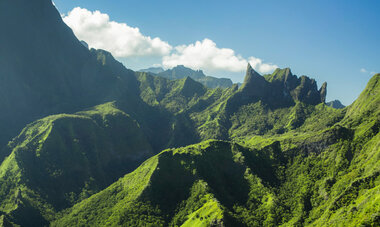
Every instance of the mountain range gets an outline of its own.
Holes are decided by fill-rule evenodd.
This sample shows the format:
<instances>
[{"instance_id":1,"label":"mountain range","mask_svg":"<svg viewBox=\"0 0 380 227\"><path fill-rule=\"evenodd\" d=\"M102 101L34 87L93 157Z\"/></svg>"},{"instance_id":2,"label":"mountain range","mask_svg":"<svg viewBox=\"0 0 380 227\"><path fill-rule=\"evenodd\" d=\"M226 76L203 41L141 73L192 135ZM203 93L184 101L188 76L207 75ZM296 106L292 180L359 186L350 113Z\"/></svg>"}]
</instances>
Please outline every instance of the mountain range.
<instances>
[{"instance_id":1,"label":"mountain range","mask_svg":"<svg viewBox=\"0 0 380 227\"><path fill-rule=\"evenodd\" d=\"M171 69L165 70L163 68L159 67L153 67L145 69L139 70L141 72L147 72L152 73L152 75L158 76L173 80L182 79L186 77L189 77L198 82L209 88L218 88L216 87L225 88L232 87L233 83L231 79L225 78L218 78L210 76L206 76L203 72L202 70L193 70L182 65L179 65Z\"/></svg>"},{"instance_id":2,"label":"mountain range","mask_svg":"<svg viewBox=\"0 0 380 227\"><path fill-rule=\"evenodd\" d=\"M275 70L272 74L260 75L248 64L244 82L240 87L232 82L227 86L206 83L204 73L179 66L167 71L135 72L126 68L107 51L87 48L64 23L50 0L2 0L0 4L0 29L7 32L0 36L0 59L0 147L0 226L376 226L380 225L380 74L374 75L356 101L348 107L337 109L326 105L327 83L318 86L315 80L305 76L294 75L289 68Z\"/></svg>"}]
</instances>

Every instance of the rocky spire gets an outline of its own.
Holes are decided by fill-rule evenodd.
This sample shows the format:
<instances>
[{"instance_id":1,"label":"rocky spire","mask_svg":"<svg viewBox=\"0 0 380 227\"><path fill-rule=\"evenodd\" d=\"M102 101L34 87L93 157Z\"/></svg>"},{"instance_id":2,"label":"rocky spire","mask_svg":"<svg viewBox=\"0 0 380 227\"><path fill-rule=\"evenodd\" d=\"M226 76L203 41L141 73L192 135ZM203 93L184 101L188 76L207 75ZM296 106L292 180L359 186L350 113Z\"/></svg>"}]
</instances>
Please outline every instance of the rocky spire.
<instances>
[{"instance_id":1,"label":"rocky spire","mask_svg":"<svg viewBox=\"0 0 380 227\"><path fill-rule=\"evenodd\" d=\"M327 84L328 83L324 82L319 90L320 95L321 99L321 103L325 103L326 99L327 91Z\"/></svg>"},{"instance_id":2,"label":"rocky spire","mask_svg":"<svg viewBox=\"0 0 380 227\"><path fill-rule=\"evenodd\" d=\"M244 94L245 97L265 97L269 91L268 86L269 83L265 80L265 78L255 71L250 64L248 64L245 79L241 89Z\"/></svg>"},{"instance_id":3,"label":"rocky spire","mask_svg":"<svg viewBox=\"0 0 380 227\"><path fill-rule=\"evenodd\" d=\"M246 74L243 85L243 87L248 84L252 83L253 82L259 78L262 78L263 79L261 75L256 72L248 62L246 73Z\"/></svg>"}]
</instances>

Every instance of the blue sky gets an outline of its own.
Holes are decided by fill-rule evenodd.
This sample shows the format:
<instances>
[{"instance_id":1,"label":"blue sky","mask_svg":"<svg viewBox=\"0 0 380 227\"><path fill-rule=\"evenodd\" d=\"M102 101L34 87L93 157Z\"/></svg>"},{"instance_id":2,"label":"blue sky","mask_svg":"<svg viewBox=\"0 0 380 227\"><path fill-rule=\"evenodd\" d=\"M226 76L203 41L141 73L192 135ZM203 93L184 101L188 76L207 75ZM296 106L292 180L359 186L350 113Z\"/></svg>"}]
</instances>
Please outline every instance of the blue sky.
<instances>
[{"instance_id":1,"label":"blue sky","mask_svg":"<svg viewBox=\"0 0 380 227\"><path fill-rule=\"evenodd\" d=\"M325 80L328 84L328 100L339 99L346 105L353 103L375 71L380 73L380 1L219 1L142 1L132 0L128 1L84 0L53 0L59 11L67 16L76 7L80 7L81 11L67 19L77 36L90 40L90 46L107 49L128 67L136 70L158 64L168 67L178 63L203 69L207 74L222 77L230 77L236 82L242 81L244 76L241 65L251 62L262 73L270 72L275 67L290 67L295 75L307 75L316 79L320 86ZM84 19L87 14L87 19L102 18L96 26L104 26L96 31L92 23L86 27L76 23ZM128 42L115 41L111 38L117 35L120 29L121 36L125 35ZM104 37L107 42L99 43L99 38ZM128 46L131 42L136 44L132 47ZM104 15L109 15L108 22ZM201 55L197 60L197 54ZM98 14L93 13L98 10Z\"/></svg>"}]
</instances>

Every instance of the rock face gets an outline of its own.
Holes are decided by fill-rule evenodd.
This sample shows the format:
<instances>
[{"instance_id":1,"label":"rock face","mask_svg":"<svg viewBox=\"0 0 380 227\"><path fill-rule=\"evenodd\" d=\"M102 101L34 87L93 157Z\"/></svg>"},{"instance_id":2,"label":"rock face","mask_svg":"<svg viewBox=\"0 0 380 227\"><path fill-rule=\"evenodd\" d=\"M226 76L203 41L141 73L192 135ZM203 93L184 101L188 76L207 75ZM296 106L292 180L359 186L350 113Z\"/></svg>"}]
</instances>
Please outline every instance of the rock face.
<instances>
[{"instance_id":1,"label":"rock face","mask_svg":"<svg viewBox=\"0 0 380 227\"><path fill-rule=\"evenodd\" d=\"M327 84L325 81L322 85L322 86L319 91L321 99L321 102L324 103L326 102L327 88Z\"/></svg>"},{"instance_id":2,"label":"rock face","mask_svg":"<svg viewBox=\"0 0 380 227\"><path fill-rule=\"evenodd\" d=\"M320 89L318 90L316 81L306 76L296 77L298 76L292 74L290 68L280 69L276 69L272 74L263 76L259 74L248 64L246 76L243 84L241 88L241 91L243 98L248 100L255 99L264 101L273 106L285 106L292 105L297 101L313 105L325 102L327 83L324 83Z\"/></svg>"},{"instance_id":3,"label":"rock face","mask_svg":"<svg viewBox=\"0 0 380 227\"><path fill-rule=\"evenodd\" d=\"M332 100L334 101L327 102L326 105L336 109L342 109L346 107L347 106L345 106L338 100Z\"/></svg>"},{"instance_id":4,"label":"rock face","mask_svg":"<svg viewBox=\"0 0 380 227\"><path fill-rule=\"evenodd\" d=\"M202 70L193 70L182 65L179 65L171 69L165 71L161 71L159 70L163 68L153 68L142 70L139 71L146 72L150 72L154 73L158 76L173 80L178 79L182 79L188 77L189 77L196 81L201 83L205 86L211 88L215 88L219 87L224 88L232 87L233 84L231 80L226 78L219 78L208 76L205 75Z\"/></svg>"}]
</instances>

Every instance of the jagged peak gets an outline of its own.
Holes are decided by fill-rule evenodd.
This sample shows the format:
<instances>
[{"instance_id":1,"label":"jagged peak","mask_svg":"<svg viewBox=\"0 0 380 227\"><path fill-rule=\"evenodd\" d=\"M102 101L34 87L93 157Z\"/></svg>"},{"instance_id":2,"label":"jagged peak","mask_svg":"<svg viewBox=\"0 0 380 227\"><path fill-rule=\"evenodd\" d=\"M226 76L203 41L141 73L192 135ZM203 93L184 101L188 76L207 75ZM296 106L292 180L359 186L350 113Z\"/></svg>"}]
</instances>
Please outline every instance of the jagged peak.
<instances>
[{"instance_id":1,"label":"jagged peak","mask_svg":"<svg viewBox=\"0 0 380 227\"><path fill-rule=\"evenodd\" d=\"M195 95L193 94L200 94L198 95L204 94L204 93L206 90L204 86L200 83L191 78L191 77L188 76L182 79L181 78L182 84L182 85L180 88L180 90L181 94L187 97L191 97Z\"/></svg>"},{"instance_id":2,"label":"jagged peak","mask_svg":"<svg viewBox=\"0 0 380 227\"><path fill-rule=\"evenodd\" d=\"M203 70L197 69L199 70L195 70L191 68L187 67L183 65L178 65L174 67L170 70L182 70L182 71L184 70L190 72L195 71L193 72L198 72L203 74Z\"/></svg>"},{"instance_id":3,"label":"jagged peak","mask_svg":"<svg viewBox=\"0 0 380 227\"><path fill-rule=\"evenodd\" d=\"M284 69L279 68L275 69L275 71L271 74L274 75L280 75L278 74L282 75L286 75L285 76L289 75L293 75L290 68L286 67L288 68L282 68Z\"/></svg>"},{"instance_id":4,"label":"jagged peak","mask_svg":"<svg viewBox=\"0 0 380 227\"><path fill-rule=\"evenodd\" d=\"M248 62L247 69L243 85L242 87L246 87L244 86L253 82L258 78L262 78L263 80L263 77L253 69L251 65Z\"/></svg>"},{"instance_id":5,"label":"jagged peak","mask_svg":"<svg viewBox=\"0 0 380 227\"><path fill-rule=\"evenodd\" d=\"M289 83L289 82L297 80L297 76L293 75L290 68L286 68L280 69L282 68L278 68L271 74L269 74L264 76L267 81L270 82L276 81L280 81L284 83Z\"/></svg>"},{"instance_id":6,"label":"jagged peak","mask_svg":"<svg viewBox=\"0 0 380 227\"><path fill-rule=\"evenodd\" d=\"M324 103L325 103L326 99L327 91L327 82L324 82L319 90L320 95L321 99L321 102Z\"/></svg>"},{"instance_id":7,"label":"jagged peak","mask_svg":"<svg viewBox=\"0 0 380 227\"><path fill-rule=\"evenodd\" d=\"M195 82L190 76L187 76L183 79L184 83L185 84L186 84L190 83Z\"/></svg>"},{"instance_id":8,"label":"jagged peak","mask_svg":"<svg viewBox=\"0 0 380 227\"><path fill-rule=\"evenodd\" d=\"M183 88L198 87L202 87L204 86L200 83L196 81L189 76L186 76L183 80L182 78L183 82Z\"/></svg>"}]
</instances>

